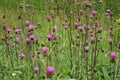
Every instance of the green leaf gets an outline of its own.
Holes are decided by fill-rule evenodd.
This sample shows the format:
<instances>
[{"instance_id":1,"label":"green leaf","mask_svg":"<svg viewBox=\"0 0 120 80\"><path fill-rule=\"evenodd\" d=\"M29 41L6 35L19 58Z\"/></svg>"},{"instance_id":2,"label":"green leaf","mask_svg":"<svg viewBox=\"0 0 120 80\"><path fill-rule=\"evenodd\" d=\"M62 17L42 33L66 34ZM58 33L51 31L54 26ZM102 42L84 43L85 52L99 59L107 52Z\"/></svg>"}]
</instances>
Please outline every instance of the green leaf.
<instances>
[{"instance_id":1,"label":"green leaf","mask_svg":"<svg viewBox=\"0 0 120 80\"><path fill-rule=\"evenodd\" d=\"M102 68L105 80L111 80L110 75L109 77L108 72L104 67Z\"/></svg>"}]
</instances>

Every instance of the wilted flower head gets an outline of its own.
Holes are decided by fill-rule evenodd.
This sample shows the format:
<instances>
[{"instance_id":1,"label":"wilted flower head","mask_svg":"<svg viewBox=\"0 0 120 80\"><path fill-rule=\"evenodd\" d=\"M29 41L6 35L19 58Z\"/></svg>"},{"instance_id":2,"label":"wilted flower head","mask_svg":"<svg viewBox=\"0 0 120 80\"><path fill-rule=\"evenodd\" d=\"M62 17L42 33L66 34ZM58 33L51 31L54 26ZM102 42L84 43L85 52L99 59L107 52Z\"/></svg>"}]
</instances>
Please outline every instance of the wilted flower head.
<instances>
[{"instance_id":1,"label":"wilted flower head","mask_svg":"<svg viewBox=\"0 0 120 80\"><path fill-rule=\"evenodd\" d=\"M19 43L20 42L20 38L16 38L16 43Z\"/></svg>"},{"instance_id":2,"label":"wilted flower head","mask_svg":"<svg viewBox=\"0 0 120 80\"><path fill-rule=\"evenodd\" d=\"M104 0L99 0L99 3L102 3L103 1Z\"/></svg>"},{"instance_id":3,"label":"wilted flower head","mask_svg":"<svg viewBox=\"0 0 120 80\"><path fill-rule=\"evenodd\" d=\"M111 11L109 14L111 17L115 14Z\"/></svg>"},{"instance_id":4,"label":"wilted flower head","mask_svg":"<svg viewBox=\"0 0 120 80\"><path fill-rule=\"evenodd\" d=\"M53 31L57 30L58 28L58 26L56 25L54 26L53 27Z\"/></svg>"},{"instance_id":5,"label":"wilted flower head","mask_svg":"<svg viewBox=\"0 0 120 80\"><path fill-rule=\"evenodd\" d=\"M91 7L93 5L87 1L82 2L84 3L85 7Z\"/></svg>"},{"instance_id":6,"label":"wilted flower head","mask_svg":"<svg viewBox=\"0 0 120 80\"><path fill-rule=\"evenodd\" d=\"M38 44L38 39L34 39L33 42L34 43Z\"/></svg>"}]
</instances>

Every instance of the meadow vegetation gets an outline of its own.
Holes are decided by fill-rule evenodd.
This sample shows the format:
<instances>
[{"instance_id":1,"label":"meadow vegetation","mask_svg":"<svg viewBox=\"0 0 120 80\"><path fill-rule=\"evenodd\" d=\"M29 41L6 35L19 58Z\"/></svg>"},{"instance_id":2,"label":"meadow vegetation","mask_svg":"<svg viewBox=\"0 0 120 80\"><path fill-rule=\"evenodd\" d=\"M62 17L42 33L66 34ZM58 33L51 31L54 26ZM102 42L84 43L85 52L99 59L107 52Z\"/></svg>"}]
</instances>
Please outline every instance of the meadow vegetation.
<instances>
[{"instance_id":1,"label":"meadow vegetation","mask_svg":"<svg viewBox=\"0 0 120 80\"><path fill-rule=\"evenodd\" d=\"M0 0L0 58L0 80L119 80L120 78L120 20L120 1L118 0Z\"/></svg>"}]
</instances>

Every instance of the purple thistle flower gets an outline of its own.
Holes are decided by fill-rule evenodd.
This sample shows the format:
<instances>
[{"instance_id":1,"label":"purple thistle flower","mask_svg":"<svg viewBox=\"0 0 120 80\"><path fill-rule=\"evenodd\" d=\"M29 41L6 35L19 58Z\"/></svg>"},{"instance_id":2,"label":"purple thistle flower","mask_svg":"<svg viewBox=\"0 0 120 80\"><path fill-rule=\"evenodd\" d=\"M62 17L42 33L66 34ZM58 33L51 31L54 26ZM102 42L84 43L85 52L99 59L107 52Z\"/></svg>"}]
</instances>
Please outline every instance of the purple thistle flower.
<instances>
[{"instance_id":1,"label":"purple thistle flower","mask_svg":"<svg viewBox=\"0 0 120 80\"><path fill-rule=\"evenodd\" d=\"M113 60L117 59L116 58L116 52L112 52L110 55L110 58Z\"/></svg>"},{"instance_id":2,"label":"purple thistle flower","mask_svg":"<svg viewBox=\"0 0 120 80\"><path fill-rule=\"evenodd\" d=\"M11 31L11 29L7 28L6 31L8 33L12 32Z\"/></svg>"},{"instance_id":3,"label":"purple thistle flower","mask_svg":"<svg viewBox=\"0 0 120 80\"><path fill-rule=\"evenodd\" d=\"M93 10L92 13L92 14L94 17L97 13L98 12Z\"/></svg>"},{"instance_id":4,"label":"purple thistle flower","mask_svg":"<svg viewBox=\"0 0 120 80\"><path fill-rule=\"evenodd\" d=\"M21 59L25 58L25 54L24 53L20 53L22 54L19 54L19 56Z\"/></svg>"},{"instance_id":5,"label":"purple thistle flower","mask_svg":"<svg viewBox=\"0 0 120 80\"><path fill-rule=\"evenodd\" d=\"M34 40L35 36L34 38L34 34L32 34L28 37L32 40Z\"/></svg>"},{"instance_id":6,"label":"purple thistle flower","mask_svg":"<svg viewBox=\"0 0 120 80\"><path fill-rule=\"evenodd\" d=\"M64 26L65 29L69 28L67 27L69 26Z\"/></svg>"},{"instance_id":7,"label":"purple thistle flower","mask_svg":"<svg viewBox=\"0 0 120 80\"><path fill-rule=\"evenodd\" d=\"M82 32L83 31L83 27L78 27L78 30Z\"/></svg>"},{"instance_id":8,"label":"purple thistle flower","mask_svg":"<svg viewBox=\"0 0 120 80\"><path fill-rule=\"evenodd\" d=\"M48 76L52 76L53 75L55 70L54 68L55 67L49 66L47 68L47 74Z\"/></svg>"},{"instance_id":9,"label":"purple thistle flower","mask_svg":"<svg viewBox=\"0 0 120 80\"><path fill-rule=\"evenodd\" d=\"M50 16L46 16L47 21L50 22L51 17Z\"/></svg>"},{"instance_id":10,"label":"purple thistle flower","mask_svg":"<svg viewBox=\"0 0 120 80\"><path fill-rule=\"evenodd\" d=\"M27 45L28 43L29 45L31 41L28 37L26 40Z\"/></svg>"},{"instance_id":11,"label":"purple thistle flower","mask_svg":"<svg viewBox=\"0 0 120 80\"><path fill-rule=\"evenodd\" d=\"M73 24L75 25L75 29L76 28L80 25L77 23Z\"/></svg>"},{"instance_id":12,"label":"purple thistle flower","mask_svg":"<svg viewBox=\"0 0 120 80\"><path fill-rule=\"evenodd\" d=\"M26 26L29 26L30 25L30 21L26 20L25 23Z\"/></svg>"},{"instance_id":13,"label":"purple thistle flower","mask_svg":"<svg viewBox=\"0 0 120 80\"><path fill-rule=\"evenodd\" d=\"M84 47L85 52L88 52L89 51L89 47L87 46Z\"/></svg>"},{"instance_id":14,"label":"purple thistle flower","mask_svg":"<svg viewBox=\"0 0 120 80\"><path fill-rule=\"evenodd\" d=\"M109 43L112 44L113 42L113 40L111 39L109 39Z\"/></svg>"},{"instance_id":15,"label":"purple thistle flower","mask_svg":"<svg viewBox=\"0 0 120 80\"><path fill-rule=\"evenodd\" d=\"M52 40L53 36L52 34L49 34L48 33L47 38L49 41Z\"/></svg>"},{"instance_id":16,"label":"purple thistle flower","mask_svg":"<svg viewBox=\"0 0 120 80\"><path fill-rule=\"evenodd\" d=\"M46 47L42 47L42 53L46 55L48 51L48 48Z\"/></svg>"},{"instance_id":17,"label":"purple thistle flower","mask_svg":"<svg viewBox=\"0 0 120 80\"><path fill-rule=\"evenodd\" d=\"M22 32L22 30L20 29L16 29L14 30L16 34L21 34Z\"/></svg>"},{"instance_id":18,"label":"purple thistle flower","mask_svg":"<svg viewBox=\"0 0 120 80\"><path fill-rule=\"evenodd\" d=\"M107 8L106 13L110 13L111 11L112 10L108 9Z\"/></svg>"},{"instance_id":19,"label":"purple thistle flower","mask_svg":"<svg viewBox=\"0 0 120 80\"><path fill-rule=\"evenodd\" d=\"M35 26L31 24L30 24L28 29L29 31L33 31L35 28Z\"/></svg>"},{"instance_id":20,"label":"purple thistle flower","mask_svg":"<svg viewBox=\"0 0 120 80\"><path fill-rule=\"evenodd\" d=\"M103 1L104 0L99 0L100 5Z\"/></svg>"},{"instance_id":21,"label":"purple thistle flower","mask_svg":"<svg viewBox=\"0 0 120 80\"><path fill-rule=\"evenodd\" d=\"M112 17L114 13L112 11L108 14Z\"/></svg>"},{"instance_id":22,"label":"purple thistle flower","mask_svg":"<svg viewBox=\"0 0 120 80\"><path fill-rule=\"evenodd\" d=\"M110 30L112 30L112 26L111 25L109 26Z\"/></svg>"},{"instance_id":23,"label":"purple thistle flower","mask_svg":"<svg viewBox=\"0 0 120 80\"><path fill-rule=\"evenodd\" d=\"M77 16L78 21L80 21L80 16Z\"/></svg>"},{"instance_id":24,"label":"purple thistle flower","mask_svg":"<svg viewBox=\"0 0 120 80\"><path fill-rule=\"evenodd\" d=\"M93 17L93 15L89 15L90 19L94 18Z\"/></svg>"},{"instance_id":25,"label":"purple thistle flower","mask_svg":"<svg viewBox=\"0 0 120 80\"><path fill-rule=\"evenodd\" d=\"M37 72L39 71L39 67L34 67L34 71Z\"/></svg>"},{"instance_id":26,"label":"purple thistle flower","mask_svg":"<svg viewBox=\"0 0 120 80\"><path fill-rule=\"evenodd\" d=\"M16 44L14 43L10 46L15 47Z\"/></svg>"},{"instance_id":27,"label":"purple thistle flower","mask_svg":"<svg viewBox=\"0 0 120 80\"><path fill-rule=\"evenodd\" d=\"M85 12L82 10L79 11L80 15L81 15Z\"/></svg>"}]
</instances>

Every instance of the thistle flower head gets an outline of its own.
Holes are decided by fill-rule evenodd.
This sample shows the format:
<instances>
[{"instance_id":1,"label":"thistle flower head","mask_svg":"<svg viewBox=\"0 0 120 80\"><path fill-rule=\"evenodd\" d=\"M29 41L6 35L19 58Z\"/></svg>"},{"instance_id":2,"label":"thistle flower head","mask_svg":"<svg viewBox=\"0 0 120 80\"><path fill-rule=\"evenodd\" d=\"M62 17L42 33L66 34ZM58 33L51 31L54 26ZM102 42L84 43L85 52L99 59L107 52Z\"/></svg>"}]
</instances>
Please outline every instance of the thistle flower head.
<instances>
[{"instance_id":1,"label":"thistle flower head","mask_svg":"<svg viewBox=\"0 0 120 80\"><path fill-rule=\"evenodd\" d=\"M38 72L39 71L39 67L34 67L34 72Z\"/></svg>"},{"instance_id":2,"label":"thistle flower head","mask_svg":"<svg viewBox=\"0 0 120 80\"><path fill-rule=\"evenodd\" d=\"M20 53L22 54L19 54L19 56L21 59L25 58L25 54L24 53Z\"/></svg>"},{"instance_id":3,"label":"thistle flower head","mask_svg":"<svg viewBox=\"0 0 120 80\"><path fill-rule=\"evenodd\" d=\"M79 11L80 15L81 15L85 12L82 10Z\"/></svg>"},{"instance_id":4,"label":"thistle flower head","mask_svg":"<svg viewBox=\"0 0 120 80\"><path fill-rule=\"evenodd\" d=\"M29 31L33 31L35 28L35 26L31 24L29 24L29 28L28 29Z\"/></svg>"},{"instance_id":5,"label":"thistle flower head","mask_svg":"<svg viewBox=\"0 0 120 80\"><path fill-rule=\"evenodd\" d=\"M46 55L48 51L48 48L46 47L42 47L42 53Z\"/></svg>"},{"instance_id":6,"label":"thistle flower head","mask_svg":"<svg viewBox=\"0 0 120 80\"><path fill-rule=\"evenodd\" d=\"M52 34L49 34L48 33L47 38L49 41L52 40L53 36Z\"/></svg>"},{"instance_id":7,"label":"thistle flower head","mask_svg":"<svg viewBox=\"0 0 120 80\"><path fill-rule=\"evenodd\" d=\"M21 34L22 33L22 29L16 29L13 31L17 34Z\"/></svg>"},{"instance_id":8,"label":"thistle flower head","mask_svg":"<svg viewBox=\"0 0 120 80\"><path fill-rule=\"evenodd\" d=\"M50 66L48 66L47 69L47 75L52 76L55 70L54 67Z\"/></svg>"},{"instance_id":9,"label":"thistle flower head","mask_svg":"<svg viewBox=\"0 0 120 80\"><path fill-rule=\"evenodd\" d=\"M85 46L84 48L85 52L88 52L89 50L89 46Z\"/></svg>"},{"instance_id":10,"label":"thistle flower head","mask_svg":"<svg viewBox=\"0 0 120 80\"><path fill-rule=\"evenodd\" d=\"M111 39L109 39L109 43L112 44L113 42L113 40Z\"/></svg>"},{"instance_id":11,"label":"thistle flower head","mask_svg":"<svg viewBox=\"0 0 120 80\"><path fill-rule=\"evenodd\" d=\"M7 33L10 33L11 31L10 27L9 29L8 27L6 30Z\"/></svg>"},{"instance_id":12,"label":"thistle flower head","mask_svg":"<svg viewBox=\"0 0 120 80\"><path fill-rule=\"evenodd\" d=\"M50 22L51 17L50 16L46 16L47 21Z\"/></svg>"},{"instance_id":13,"label":"thistle flower head","mask_svg":"<svg viewBox=\"0 0 120 80\"><path fill-rule=\"evenodd\" d=\"M27 45L28 43L29 45L31 41L28 37L26 40Z\"/></svg>"},{"instance_id":14,"label":"thistle flower head","mask_svg":"<svg viewBox=\"0 0 120 80\"><path fill-rule=\"evenodd\" d=\"M110 58L113 60L117 59L116 58L116 52L112 52L110 55Z\"/></svg>"},{"instance_id":15,"label":"thistle flower head","mask_svg":"<svg viewBox=\"0 0 120 80\"><path fill-rule=\"evenodd\" d=\"M30 25L30 21L26 20L25 23L26 26L29 26Z\"/></svg>"},{"instance_id":16,"label":"thistle flower head","mask_svg":"<svg viewBox=\"0 0 120 80\"><path fill-rule=\"evenodd\" d=\"M97 13L98 12L93 10L92 13L92 14L94 17Z\"/></svg>"},{"instance_id":17,"label":"thistle flower head","mask_svg":"<svg viewBox=\"0 0 120 80\"><path fill-rule=\"evenodd\" d=\"M17 37L16 39L16 43L20 43L20 38Z\"/></svg>"},{"instance_id":18,"label":"thistle flower head","mask_svg":"<svg viewBox=\"0 0 120 80\"><path fill-rule=\"evenodd\" d=\"M35 36L34 38L34 34L32 34L28 37L32 40L34 40Z\"/></svg>"}]
</instances>

